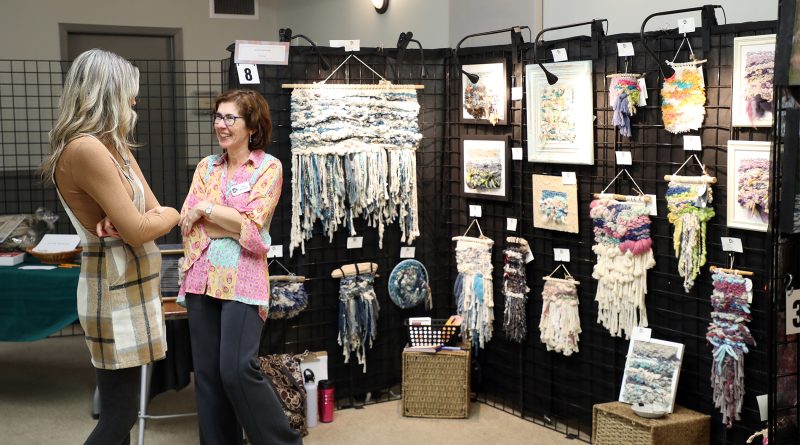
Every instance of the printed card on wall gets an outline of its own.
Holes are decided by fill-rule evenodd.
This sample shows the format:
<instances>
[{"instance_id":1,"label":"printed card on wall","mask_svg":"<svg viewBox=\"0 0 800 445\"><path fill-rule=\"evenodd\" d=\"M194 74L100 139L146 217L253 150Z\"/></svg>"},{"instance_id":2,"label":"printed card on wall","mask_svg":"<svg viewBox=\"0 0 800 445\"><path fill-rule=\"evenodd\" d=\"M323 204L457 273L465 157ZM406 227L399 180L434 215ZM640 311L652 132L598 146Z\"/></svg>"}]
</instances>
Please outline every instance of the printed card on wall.
<instances>
[{"instance_id":1,"label":"printed card on wall","mask_svg":"<svg viewBox=\"0 0 800 445\"><path fill-rule=\"evenodd\" d=\"M533 199L533 227L575 233L579 232L577 184L571 184L565 185L562 176L532 175Z\"/></svg>"},{"instance_id":2,"label":"printed card on wall","mask_svg":"<svg viewBox=\"0 0 800 445\"><path fill-rule=\"evenodd\" d=\"M619 401L631 404L641 403L652 406L655 410L662 410L672 414L674 406L684 348L683 344L654 339L645 340L634 338L630 341L628 354L619 397Z\"/></svg>"}]
</instances>

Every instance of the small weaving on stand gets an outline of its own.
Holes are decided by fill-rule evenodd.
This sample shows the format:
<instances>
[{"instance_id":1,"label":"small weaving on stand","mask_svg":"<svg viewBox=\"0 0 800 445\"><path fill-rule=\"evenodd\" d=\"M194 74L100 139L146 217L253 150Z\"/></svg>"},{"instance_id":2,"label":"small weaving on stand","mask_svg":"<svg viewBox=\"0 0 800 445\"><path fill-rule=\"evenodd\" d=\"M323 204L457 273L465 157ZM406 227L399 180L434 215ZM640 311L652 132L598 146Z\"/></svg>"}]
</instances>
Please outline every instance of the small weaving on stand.
<instances>
[{"instance_id":1,"label":"small weaving on stand","mask_svg":"<svg viewBox=\"0 0 800 445\"><path fill-rule=\"evenodd\" d=\"M454 294L456 298L457 312L463 319L462 328L462 337L464 341L471 340L473 346L483 348L486 342L491 341L494 316L493 307L492 248L494 242L483 235L478 222L474 219L463 236L457 236L452 238L456 243L455 251L458 274L454 286ZM479 238L465 236L473 224L477 224L480 234Z\"/></svg>"},{"instance_id":2,"label":"small weaving on stand","mask_svg":"<svg viewBox=\"0 0 800 445\"><path fill-rule=\"evenodd\" d=\"M554 351L569 356L579 351L578 344L581 331L577 290L578 281L574 280L562 263L549 275L543 278L545 282L542 294L543 300L542 312L539 326L541 342L545 344L548 351ZM560 268L564 269L565 279L551 277Z\"/></svg>"},{"instance_id":3,"label":"small weaving on stand","mask_svg":"<svg viewBox=\"0 0 800 445\"><path fill-rule=\"evenodd\" d=\"M755 346L755 341L746 324L752 320L750 305L752 297L752 282L741 275L742 271L716 268L712 276L714 290L711 296L712 318L706 337L713 348L713 360L711 374L711 382L715 407L720 408L723 423L730 429L733 425L734 419L739 420L745 393L744 382L744 354L749 352L748 345Z\"/></svg>"},{"instance_id":4,"label":"small weaving on stand","mask_svg":"<svg viewBox=\"0 0 800 445\"><path fill-rule=\"evenodd\" d=\"M338 343L343 349L344 363L349 363L350 353L355 351L359 365L363 365L363 372L366 372L366 359L365 350L368 345L370 349L377 334L377 326L380 307L374 288L374 282L377 266L373 263L359 263L359 264L344 266L331 272L332 277L341 279L340 283L338 325L339 330ZM363 265L367 266L365 270L360 270ZM351 271L353 267L355 272Z\"/></svg>"},{"instance_id":5,"label":"small weaving on stand","mask_svg":"<svg viewBox=\"0 0 800 445\"><path fill-rule=\"evenodd\" d=\"M708 206L713 200L711 184L716 183L716 178L707 175L705 167L696 156L692 154L673 175L668 175L664 178L669 181L666 197L668 210L668 220L674 226L673 243L678 264L679 275L684 278L684 288L687 293L692 289L695 280L706 260L706 235L707 223L715 214L714 210ZM704 171L702 176L677 176L678 171L692 158L696 159Z\"/></svg>"},{"instance_id":6,"label":"small weaving on stand","mask_svg":"<svg viewBox=\"0 0 800 445\"><path fill-rule=\"evenodd\" d=\"M526 281L525 258L530 250L528 243L525 239L516 237L508 237L509 246L504 250L504 270L503 293L505 297L505 305L503 326L505 335L510 340L521 344L527 333L526 316L527 295L530 290Z\"/></svg>"}]
</instances>

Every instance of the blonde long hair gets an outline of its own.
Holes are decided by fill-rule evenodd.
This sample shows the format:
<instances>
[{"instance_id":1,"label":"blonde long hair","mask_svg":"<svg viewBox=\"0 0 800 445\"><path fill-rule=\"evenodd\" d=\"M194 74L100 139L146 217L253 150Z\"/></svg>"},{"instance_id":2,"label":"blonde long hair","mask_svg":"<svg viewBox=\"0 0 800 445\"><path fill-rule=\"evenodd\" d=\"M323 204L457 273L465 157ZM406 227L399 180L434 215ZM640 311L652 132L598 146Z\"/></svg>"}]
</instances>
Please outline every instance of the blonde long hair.
<instances>
[{"instance_id":1,"label":"blonde long hair","mask_svg":"<svg viewBox=\"0 0 800 445\"><path fill-rule=\"evenodd\" d=\"M133 133L138 116L131 106L138 93L139 85L139 70L125 59L114 53L98 49L91 49L81 54L75 59L67 73L62 94L59 101L59 109L57 121L49 134L51 153L41 166L42 177L46 181L53 182L57 162L67 144L77 137L84 135L92 135L122 153L134 146Z\"/></svg>"}]
</instances>

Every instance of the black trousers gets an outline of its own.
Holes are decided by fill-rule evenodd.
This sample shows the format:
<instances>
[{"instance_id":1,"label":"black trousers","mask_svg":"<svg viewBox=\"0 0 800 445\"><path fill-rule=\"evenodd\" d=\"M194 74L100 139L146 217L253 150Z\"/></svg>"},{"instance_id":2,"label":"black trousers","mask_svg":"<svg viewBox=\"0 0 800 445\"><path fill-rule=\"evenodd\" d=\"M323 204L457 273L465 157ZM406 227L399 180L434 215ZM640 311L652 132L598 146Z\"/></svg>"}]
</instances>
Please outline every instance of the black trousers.
<instances>
[{"instance_id":1,"label":"black trousers","mask_svg":"<svg viewBox=\"0 0 800 445\"><path fill-rule=\"evenodd\" d=\"M84 445L130 445L130 432L138 417L141 367L134 367L115 370L96 369L96 378L100 401L100 416L96 426L86 441Z\"/></svg>"},{"instance_id":2,"label":"black trousers","mask_svg":"<svg viewBox=\"0 0 800 445\"><path fill-rule=\"evenodd\" d=\"M261 373L257 361L257 355L263 323L256 307L233 301L218 300L205 295L187 294L186 299L191 339L200 440L202 445L238 445L242 443L241 423L252 445L291 445L302 444L300 433L290 427L274 389Z\"/></svg>"}]
</instances>

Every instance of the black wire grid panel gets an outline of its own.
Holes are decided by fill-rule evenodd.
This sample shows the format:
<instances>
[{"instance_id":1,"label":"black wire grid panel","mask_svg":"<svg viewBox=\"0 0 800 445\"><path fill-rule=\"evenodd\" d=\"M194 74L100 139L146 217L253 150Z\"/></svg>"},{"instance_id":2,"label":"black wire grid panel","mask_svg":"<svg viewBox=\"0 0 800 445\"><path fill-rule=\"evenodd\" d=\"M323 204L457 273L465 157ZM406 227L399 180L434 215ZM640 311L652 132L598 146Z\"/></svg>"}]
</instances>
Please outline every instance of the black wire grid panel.
<instances>
[{"instance_id":1,"label":"black wire grid panel","mask_svg":"<svg viewBox=\"0 0 800 445\"><path fill-rule=\"evenodd\" d=\"M685 344L677 403L712 416L713 444L741 443L761 426L755 395L769 392L768 352L773 338L768 324L770 307L764 289L771 251L762 234L726 227L726 140L771 140L770 130L730 127L730 108L733 37L776 32L774 22L714 27L704 69L708 96L704 126L697 133L703 140L702 160L719 180L714 187L716 216L708 226L708 264L726 264L719 236L741 237L748 252L737 260L737 266L756 272L752 330L758 345L745 357L747 394L741 420L726 431L710 397L711 353L704 336L710 317L711 276L705 269L691 293L684 294L671 245L672 229L666 219L664 174L671 174L686 159L681 138L664 131L658 104L660 77L655 61L646 56L636 34L605 37L601 57L593 61L595 127L595 165L587 166L511 162L511 201L503 203L463 198L460 191L460 141L472 135L509 135L512 146L527 147L525 100L511 102L508 125L495 127L461 122L460 79L449 50L426 51L426 78L420 77L421 67L415 54L407 54L406 61L397 65L394 50L363 49L358 55L374 70L397 83L424 84L419 92L422 139L417 155L422 236L413 244L429 272L434 299L432 315L419 308L403 311L389 302L385 279L399 259L400 235L395 225L387 227L383 250L377 249L377 231L358 220L355 230L364 238L363 249L347 250L345 233L338 233L330 243L318 227L304 254L279 259L291 271L311 278L306 284L312 298L309 308L291 321L269 321L262 340L262 352L328 351L330 376L341 406L356 406L369 400L387 400L401 378L401 350L408 338L402 321L409 316L430 315L441 319L455 310L451 287L456 275L451 237L462 234L469 223L468 205L482 205L482 231L495 240L495 338L477 354L472 386L479 401L586 441L590 438L592 405L618 399L628 342L610 337L595 321L592 236L589 214L590 193L601 191L617 172L615 149L632 151L633 165L626 167L646 193L658 195L658 216L652 218L651 233L657 265L649 272L648 316L654 337ZM214 96L237 83L226 61L137 61L142 74L137 139L142 145L136 156L161 203L180 208L197 161L218 150L209 119ZM73 232L51 186L41 186L35 169L48 151L47 137L56 109L66 63L41 61L0 61L0 194L0 213L30 213L41 205L59 211L58 233ZM283 195L270 228L274 244L288 247L291 213L290 90L280 87L285 83L311 83L329 76L309 48L292 47L289 66L258 66L262 83L256 86L270 103L274 125L273 142L268 151L284 163ZM342 264L363 261L378 262L380 269L375 288L381 307L377 342L367 353L367 373L356 363L345 364L337 342L338 283L329 273ZM579 291L582 326L580 352L568 358L546 350L537 338L543 276L554 270L553 247L571 249L570 271L581 283ZM507 341L502 334L501 257L507 217L519 218L519 235L529 239L536 259L529 266L528 338L521 345ZM531 174L557 174L564 170L577 172L581 221L579 236L532 228ZM620 138L612 126L606 75L624 70L624 63L616 54L616 42L634 41L636 54L629 63L629 71L646 73L650 98L633 119L633 138ZM520 64L511 64L510 47L466 48L458 53L464 65L506 57L511 85L523 86L524 65L533 61L532 47L525 50ZM328 83L373 84L379 79L368 69L352 59L335 74ZM674 33L652 33L646 38L661 58L672 58L682 38ZM565 46L572 61L591 59L590 42L582 37L548 43L548 47ZM337 49L321 48L335 68L347 55ZM703 48L699 36L690 36L693 48ZM178 242L177 230L161 241ZM796 368L781 378L797 380ZM796 349L796 340L790 338L783 347ZM616 191L626 192L629 185L622 181Z\"/></svg>"}]
</instances>

